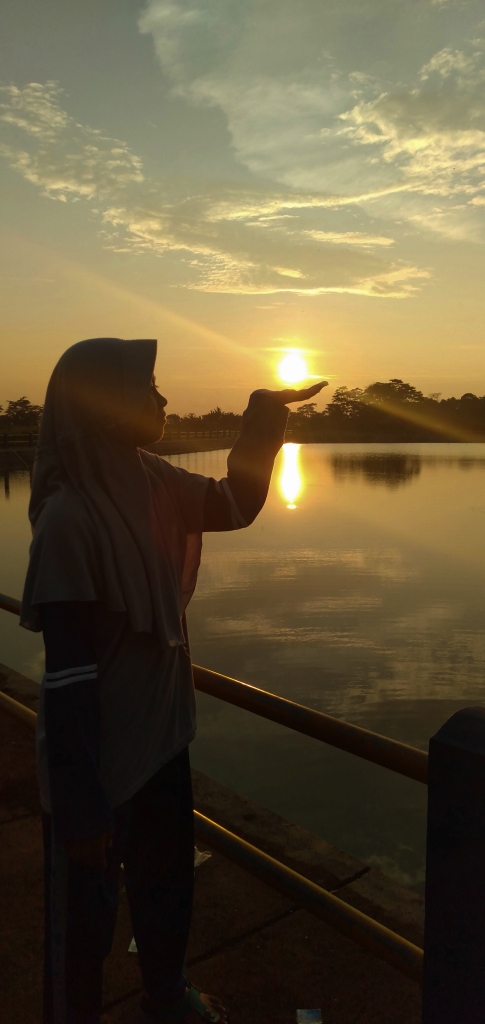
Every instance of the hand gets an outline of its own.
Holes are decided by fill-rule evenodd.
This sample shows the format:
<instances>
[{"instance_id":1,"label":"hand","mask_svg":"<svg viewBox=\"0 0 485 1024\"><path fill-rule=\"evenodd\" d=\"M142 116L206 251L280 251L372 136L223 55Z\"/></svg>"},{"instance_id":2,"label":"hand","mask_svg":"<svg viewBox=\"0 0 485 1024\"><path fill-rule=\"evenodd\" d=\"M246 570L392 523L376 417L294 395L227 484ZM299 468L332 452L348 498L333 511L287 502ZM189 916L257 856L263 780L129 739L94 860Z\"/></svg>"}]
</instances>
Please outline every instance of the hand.
<instances>
[{"instance_id":1,"label":"hand","mask_svg":"<svg viewBox=\"0 0 485 1024\"><path fill-rule=\"evenodd\" d=\"M290 389L285 389L281 391L267 391L266 393L275 400L284 405L295 402L304 402L316 395L326 386L328 386L328 381L322 381L317 384L311 386L300 390Z\"/></svg>"},{"instance_id":2,"label":"hand","mask_svg":"<svg viewBox=\"0 0 485 1024\"><path fill-rule=\"evenodd\" d=\"M65 843L69 860L82 862L85 866L94 868L103 869L107 869L106 850L112 846L114 831L113 829L89 838L73 843Z\"/></svg>"}]
</instances>

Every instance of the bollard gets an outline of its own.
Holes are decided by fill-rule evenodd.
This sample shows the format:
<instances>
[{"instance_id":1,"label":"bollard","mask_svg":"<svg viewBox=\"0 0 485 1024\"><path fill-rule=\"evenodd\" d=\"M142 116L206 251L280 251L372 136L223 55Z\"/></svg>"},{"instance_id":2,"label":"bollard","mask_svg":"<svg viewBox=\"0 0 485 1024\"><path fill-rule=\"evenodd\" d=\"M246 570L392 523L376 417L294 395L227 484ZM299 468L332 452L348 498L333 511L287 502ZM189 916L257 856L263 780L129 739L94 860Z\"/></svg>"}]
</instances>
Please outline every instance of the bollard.
<instances>
[{"instance_id":1,"label":"bollard","mask_svg":"<svg viewBox=\"0 0 485 1024\"><path fill-rule=\"evenodd\" d=\"M429 774L423 998L422 1024L482 1024L485 1020L485 708L473 707L460 710L451 717L429 742Z\"/></svg>"}]
</instances>

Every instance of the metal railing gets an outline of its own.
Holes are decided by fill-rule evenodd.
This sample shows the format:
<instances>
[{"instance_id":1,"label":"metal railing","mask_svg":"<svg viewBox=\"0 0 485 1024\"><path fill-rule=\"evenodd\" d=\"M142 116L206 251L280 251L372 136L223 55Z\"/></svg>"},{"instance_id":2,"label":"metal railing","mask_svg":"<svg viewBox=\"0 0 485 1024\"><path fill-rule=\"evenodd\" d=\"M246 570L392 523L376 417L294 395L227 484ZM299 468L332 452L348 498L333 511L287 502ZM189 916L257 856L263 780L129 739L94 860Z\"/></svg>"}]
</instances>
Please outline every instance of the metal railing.
<instances>
[{"instance_id":1,"label":"metal railing","mask_svg":"<svg viewBox=\"0 0 485 1024\"><path fill-rule=\"evenodd\" d=\"M427 783L428 754L423 751L401 742L365 729L291 701L251 685L197 665L193 665L194 684L198 690L274 722L348 752L422 783ZM20 615L20 601L0 593L0 608Z\"/></svg>"},{"instance_id":2,"label":"metal railing","mask_svg":"<svg viewBox=\"0 0 485 1024\"><path fill-rule=\"evenodd\" d=\"M36 445L38 440L38 431L28 432L16 432L14 433L4 432L0 434L1 443L1 447L7 449L10 447L32 447Z\"/></svg>"},{"instance_id":3,"label":"metal railing","mask_svg":"<svg viewBox=\"0 0 485 1024\"><path fill-rule=\"evenodd\" d=\"M199 666L193 665L194 682L197 689L267 719L324 742L415 780L423 783L427 783L428 754L419 749L288 700L261 689Z\"/></svg>"},{"instance_id":4,"label":"metal railing","mask_svg":"<svg viewBox=\"0 0 485 1024\"><path fill-rule=\"evenodd\" d=\"M485 846L485 708L466 708L455 713L430 741L430 754L323 714L199 666L194 666L194 682L198 689L275 722L343 749L421 782L429 782L427 840L425 941L423 950L273 858L195 811L196 833L220 852L415 981L423 980L423 1024L481 1024L485 1018L485 921L483 911L485 900L485 874L482 863ZM36 713L0 691L0 707L32 730L35 725ZM0 594L0 608L19 615L21 602Z\"/></svg>"},{"instance_id":5,"label":"metal railing","mask_svg":"<svg viewBox=\"0 0 485 1024\"><path fill-rule=\"evenodd\" d=\"M196 811L194 811L195 829L198 836L241 867L262 880L285 896L324 921L341 933L346 935L418 983L422 980L423 952L420 948L303 876ZM0 709L33 731L36 723L36 713L0 691Z\"/></svg>"}]
</instances>

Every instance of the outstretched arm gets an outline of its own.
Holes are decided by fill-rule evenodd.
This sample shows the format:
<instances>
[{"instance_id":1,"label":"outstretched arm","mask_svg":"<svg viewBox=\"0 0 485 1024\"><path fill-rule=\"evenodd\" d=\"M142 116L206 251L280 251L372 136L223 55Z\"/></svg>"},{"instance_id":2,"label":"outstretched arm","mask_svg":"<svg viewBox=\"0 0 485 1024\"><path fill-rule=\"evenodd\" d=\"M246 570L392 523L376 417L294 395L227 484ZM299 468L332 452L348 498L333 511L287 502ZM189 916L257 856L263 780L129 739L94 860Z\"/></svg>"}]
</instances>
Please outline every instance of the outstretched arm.
<instances>
[{"instance_id":1,"label":"outstretched arm","mask_svg":"<svg viewBox=\"0 0 485 1024\"><path fill-rule=\"evenodd\" d=\"M242 418L242 430L229 455L227 476L218 482L211 481L207 493L204 512L204 530L211 532L237 529L251 524L263 507L268 491L275 458L283 443L288 414L287 403L306 401L320 392L327 382L322 382L302 390L286 389L279 391L260 390L253 392Z\"/></svg>"}]
</instances>

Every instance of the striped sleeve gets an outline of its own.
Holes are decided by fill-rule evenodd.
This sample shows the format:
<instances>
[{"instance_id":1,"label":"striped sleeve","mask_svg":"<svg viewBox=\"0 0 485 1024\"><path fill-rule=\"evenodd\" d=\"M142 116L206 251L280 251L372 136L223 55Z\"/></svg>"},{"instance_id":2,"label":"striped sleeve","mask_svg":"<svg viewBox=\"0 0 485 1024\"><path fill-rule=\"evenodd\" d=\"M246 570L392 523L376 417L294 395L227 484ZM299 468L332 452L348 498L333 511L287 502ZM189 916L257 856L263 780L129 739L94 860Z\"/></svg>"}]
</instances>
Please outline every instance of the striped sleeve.
<instances>
[{"instance_id":1,"label":"striped sleeve","mask_svg":"<svg viewBox=\"0 0 485 1024\"><path fill-rule=\"evenodd\" d=\"M97 662L92 664L67 668L61 670L56 672L46 672L44 679L45 689L54 689L71 683L97 679L98 675L97 670Z\"/></svg>"},{"instance_id":2,"label":"striped sleeve","mask_svg":"<svg viewBox=\"0 0 485 1024\"><path fill-rule=\"evenodd\" d=\"M57 602L44 605L42 610L46 663L44 682L44 706L47 764L54 830L58 841L62 843L76 842L107 831L113 824L113 814L99 775L100 751L100 725L99 688L93 624L96 605L84 602Z\"/></svg>"},{"instance_id":3,"label":"striped sleeve","mask_svg":"<svg viewBox=\"0 0 485 1024\"><path fill-rule=\"evenodd\" d=\"M44 605L43 612L43 631L46 655L44 685L46 689L58 688L71 683L97 679L97 664L92 637L92 604L85 602L56 602Z\"/></svg>"}]
</instances>

